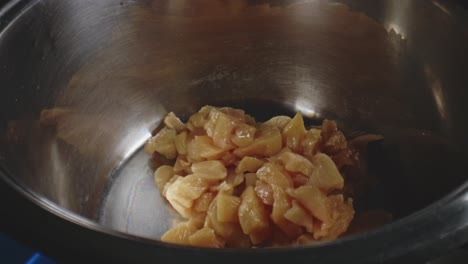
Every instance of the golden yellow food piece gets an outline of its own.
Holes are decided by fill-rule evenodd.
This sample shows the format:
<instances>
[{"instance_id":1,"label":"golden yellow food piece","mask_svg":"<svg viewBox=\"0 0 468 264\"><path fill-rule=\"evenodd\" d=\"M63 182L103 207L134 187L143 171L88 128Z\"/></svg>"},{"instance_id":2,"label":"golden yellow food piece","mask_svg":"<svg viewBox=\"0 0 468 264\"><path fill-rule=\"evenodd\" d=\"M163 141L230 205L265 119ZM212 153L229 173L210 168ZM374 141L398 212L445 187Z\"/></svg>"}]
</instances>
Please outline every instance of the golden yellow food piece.
<instances>
[{"instance_id":1,"label":"golden yellow food piece","mask_svg":"<svg viewBox=\"0 0 468 264\"><path fill-rule=\"evenodd\" d=\"M224 247L225 242L222 238L217 237L213 229L206 227L202 227L204 228L200 229L191 235L189 236L188 240L190 245L192 246L207 247L216 248L220 248Z\"/></svg>"},{"instance_id":2,"label":"golden yellow food piece","mask_svg":"<svg viewBox=\"0 0 468 264\"><path fill-rule=\"evenodd\" d=\"M197 175L204 180L212 182L213 181L217 181L226 178L227 174L227 170L223 163L217 160L211 160L209 161L205 161L193 163L191 167L192 172Z\"/></svg>"},{"instance_id":3,"label":"golden yellow food piece","mask_svg":"<svg viewBox=\"0 0 468 264\"><path fill-rule=\"evenodd\" d=\"M161 238L161 241L171 243L186 245L190 245L189 237L196 232L197 232L197 228L196 227L192 222L188 221L187 222L183 222L178 224L165 233Z\"/></svg>"},{"instance_id":4,"label":"golden yellow food piece","mask_svg":"<svg viewBox=\"0 0 468 264\"><path fill-rule=\"evenodd\" d=\"M299 226L301 226L305 228L307 232L312 233L314 232L314 220L311 214L306 211L297 201L292 201L292 207L287 210L284 215L285 218L293 223L294 223Z\"/></svg>"},{"instance_id":5,"label":"golden yellow food piece","mask_svg":"<svg viewBox=\"0 0 468 264\"><path fill-rule=\"evenodd\" d=\"M203 127L206 133L209 137L213 138L215 126L216 126L216 121L219 115L223 113L217 108L212 108L209 112L207 116L207 121Z\"/></svg>"},{"instance_id":6,"label":"golden yellow food piece","mask_svg":"<svg viewBox=\"0 0 468 264\"><path fill-rule=\"evenodd\" d=\"M266 133L261 136L257 138L250 144L244 147L238 148L233 151L234 154L240 157L250 156L267 157L271 156L277 153L281 150L282 146L282 139L280 131L276 128L273 128Z\"/></svg>"},{"instance_id":7,"label":"golden yellow food piece","mask_svg":"<svg viewBox=\"0 0 468 264\"><path fill-rule=\"evenodd\" d=\"M236 127L234 134L231 136L231 140L236 146L240 147L244 147L252 143L254 140L256 132L256 128L253 126L245 124L241 124Z\"/></svg>"},{"instance_id":8,"label":"golden yellow food piece","mask_svg":"<svg viewBox=\"0 0 468 264\"><path fill-rule=\"evenodd\" d=\"M269 221L267 212L263 204L258 197L257 197L253 188L249 186L244 191L241 197L242 199L238 212L240 226L245 234L254 235L260 235L264 233L268 232L269 226ZM255 236L255 239L251 240L254 245L260 243L263 237L259 238Z\"/></svg>"},{"instance_id":9,"label":"golden yellow food piece","mask_svg":"<svg viewBox=\"0 0 468 264\"><path fill-rule=\"evenodd\" d=\"M205 222L204 226L207 227L211 228L214 230L215 234L221 237L227 241L231 239L232 236L236 233L236 229L239 225L237 223L225 222L221 222L217 217L217 198L219 197L215 197L215 198L210 205Z\"/></svg>"},{"instance_id":10,"label":"golden yellow food piece","mask_svg":"<svg viewBox=\"0 0 468 264\"><path fill-rule=\"evenodd\" d=\"M216 146L221 148L224 149L229 149L233 147L232 145L231 138L231 133L235 126L235 122L233 119L229 118L229 116L223 113L218 113L220 114L217 114L216 120L214 124L212 135L213 141Z\"/></svg>"},{"instance_id":11,"label":"golden yellow food piece","mask_svg":"<svg viewBox=\"0 0 468 264\"><path fill-rule=\"evenodd\" d=\"M176 136L176 132L175 130L164 127L153 137L148 140L144 146L145 151L149 154L153 154L153 152L157 152L169 159L173 159L177 157L177 151L175 145L174 140Z\"/></svg>"},{"instance_id":12,"label":"golden yellow food piece","mask_svg":"<svg viewBox=\"0 0 468 264\"><path fill-rule=\"evenodd\" d=\"M200 161L208 159L215 159L220 158L225 151L218 147L214 146L213 140L208 136L195 136L193 140L190 141L187 145L187 157L189 161Z\"/></svg>"},{"instance_id":13,"label":"golden yellow food piece","mask_svg":"<svg viewBox=\"0 0 468 264\"><path fill-rule=\"evenodd\" d=\"M301 234L302 232L301 228L297 225L285 218L285 214L291 207L291 199L286 193L284 189L276 185L272 185L274 197L273 209L271 215L272 220L287 236L291 238L295 238Z\"/></svg>"},{"instance_id":14,"label":"golden yellow food piece","mask_svg":"<svg viewBox=\"0 0 468 264\"><path fill-rule=\"evenodd\" d=\"M312 157L312 162L314 165L314 169L313 173L309 179L309 184L310 184L324 191L328 191L332 190L337 189L341 190L344 186L344 180L337 168L335 164L330 157L323 153L319 153Z\"/></svg>"},{"instance_id":15,"label":"golden yellow food piece","mask_svg":"<svg viewBox=\"0 0 468 264\"><path fill-rule=\"evenodd\" d=\"M309 185L305 185L307 186L302 186L296 189L288 189L287 191L289 195L295 199L307 209L313 216L317 218L323 222L330 223L330 213L328 208L326 204L327 200L327 196L321 191L317 187Z\"/></svg>"},{"instance_id":16,"label":"golden yellow food piece","mask_svg":"<svg viewBox=\"0 0 468 264\"><path fill-rule=\"evenodd\" d=\"M192 174L184 177L180 177L170 185L166 192L166 198L171 204L176 203L186 208L190 208L192 205L194 200L201 196L208 188L210 186L208 182L196 175Z\"/></svg>"},{"instance_id":17,"label":"golden yellow food piece","mask_svg":"<svg viewBox=\"0 0 468 264\"><path fill-rule=\"evenodd\" d=\"M201 229L203 227L206 220L207 214L207 212L196 212L193 207L189 209L192 209L190 213L190 220L189 220L193 225L197 227L197 229Z\"/></svg>"},{"instance_id":18,"label":"golden yellow food piece","mask_svg":"<svg viewBox=\"0 0 468 264\"><path fill-rule=\"evenodd\" d=\"M192 174L191 165L191 163L187 161L185 156L178 156L174 164L174 165L173 169L175 174L183 175L186 174Z\"/></svg>"},{"instance_id":19,"label":"golden yellow food piece","mask_svg":"<svg viewBox=\"0 0 468 264\"><path fill-rule=\"evenodd\" d=\"M314 165L306 158L305 157L295 153L291 152L284 152L279 155L278 159L284 164L284 168L288 171L293 172L299 172L307 176L312 176L314 169Z\"/></svg>"},{"instance_id":20,"label":"golden yellow food piece","mask_svg":"<svg viewBox=\"0 0 468 264\"><path fill-rule=\"evenodd\" d=\"M175 137L174 143L177 151L179 155L186 155L187 153L187 137L188 133L185 131L183 131Z\"/></svg>"},{"instance_id":21,"label":"golden yellow food piece","mask_svg":"<svg viewBox=\"0 0 468 264\"><path fill-rule=\"evenodd\" d=\"M339 237L343 233L347 230L354 216L354 212L351 199L345 202L342 195L331 195L327 197L326 204L330 212L331 218L332 223L328 223L325 233L319 232L314 233L316 239L318 238L331 239L335 239Z\"/></svg>"},{"instance_id":22,"label":"golden yellow food piece","mask_svg":"<svg viewBox=\"0 0 468 264\"><path fill-rule=\"evenodd\" d=\"M274 163L268 162L261 167L261 168L257 170L257 178L266 182L273 185L276 185L284 189L292 188L293 186L292 180L290 176L278 165Z\"/></svg>"},{"instance_id":23,"label":"golden yellow food piece","mask_svg":"<svg viewBox=\"0 0 468 264\"><path fill-rule=\"evenodd\" d=\"M174 175L174 171L173 167L167 165L163 165L163 166L158 167L154 174L154 179L157 187L160 192L162 193L164 189L164 187Z\"/></svg>"},{"instance_id":24,"label":"golden yellow food piece","mask_svg":"<svg viewBox=\"0 0 468 264\"><path fill-rule=\"evenodd\" d=\"M189 125L189 124L195 128L203 128L207 121L208 121L207 116L208 112L204 113L199 112L191 116L187 125Z\"/></svg>"},{"instance_id":25,"label":"golden yellow food piece","mask_svg":"<svg viewBox=\"0 0 468 264\"><path fill-rule=\"evenodd\" d=\"M220 183L220 184L212 186L209 189L210 192L224 193L229 194L233 194L234 190L234 187L225 181L224 181Z\"/></svg>"},{"instance_id":26,"label":"golden yellow food piece","mask_svg":"<svg viewBox=\"0 0 468 264\"><path fill-rule=\"evenodd\" d=\"M264 204L269 205L273 205L274 199L274 195L272 187L267 183L263 181L259 180L257 180L255 184L255 188L254 189L256 194Z\"/></svg>"},{"instance_id":27,"label":"golden yellow food piece","mask_svg":"<svg viewBox=\"0 0 468 264\"><path fill-rule=\"evenodd\" d=\"M282 131L282 135L283 143L285 146L298 153L300 153L301 149L302 148L301 143L306 133L306 129L305 128L303 119L302 115L299 111L295 116L289 123Z\"/></svg>"},{"instance_id":28,"label":"golden yellow food piece","mask_svg":"<svg viewBox=\"0 0 468 264\"><path fill-rule=\"evenodd\" d=\"M236 170L236 173L255 172L264 164L264 161L263 160L252 157L246 156L247 157L243 157L237 166L235 172Z\"/></svg>"},{"instance_id":29,"label":"golden yellow food piece","mask_svg":"<svg viewBox=\"0 0 468 264\"><path fill-rule=\"evenodd\" d=\"M353 200L349 197L345 202L343 196L344 195L331 195L328 200L330 205L330 203L334 204L332 212L332 217L336 224L332 226L333 233L332 231L332 239L336 239L347 230L352 221L354 217L355 212L353 206Z\"/></svg>"},{"instance_id":30,"label":"golden yellow food piece","mask_svg":"<svg viewBox=\"0 0 468 264\"><path fill-rule=\"evenodd\" d=\"M308 130L305 135L302 142L303 154L306 157L310 159L311 158L316 154L317 150L317 143L318 143L320 139L321 131L320 129L313 128L309 130Z\"/></svg>"},{"instance_id":31,"label":"golden yellow food piece","mask_svg":"<svg viewBox=\"0 0 468 264\"><path fill-rule=\"evenodd\" d=\"M291 117L287 116L276 116L261 124L262 127L266 127L271 126L276 127L281 131L292 121Z\"/></svg>"},{"instance_id":32,"label":"golden yellow food piece","mask_svg":"<svg viewBox=\"0 0 468 264\"><path fill-rule=\"evenodd\" d=\"M205 106L197 113L191 116L185 125L172 111L164 120L165 126L145 144L145 149L159 166L154 173L155 184L161 193L178 213L190 221L175 225L162 236L161 241L201 247L226 247L279 246L316 243L322 240L336 239L347 230L354 216L354 211L351 199L343 197L344 181L340 169L360 163L352 158L354 144L349 147L345 137L338 129L335 122L325 120L320 128L305 129L301 112L293 117L277 116L263 123L256 123L254 119L241 110L227 107L222 108Z\"/></svg>"},{"instance_id":33,"label":"golden yellow food piece","mask_svg":"<svg viewBox=\"0 0 468 264\"><path fill-rule=\"evenodd\" d=\"M171 112L165 117L164 122L164 124L169 128L175 130L176 132L180 132L185 130L186 127L184 123L172 112Z\"/></svg>"},{"instance_id":34,"label":"golden yellow food piece","mask_svg":"<svg viewBox=\"0 0 468 264\"><path fill-rule=\"evenodd\" d=\"M196 212L206 212L208 209L216 194L211 192L208 192L204 193L198 198L194 201L193 208Z\"/></svg>"},{"instance_id":35,"label":"golden yellow food piece","mask_svg":"<svg viewBox=\"0 0 468 264\"><path fill-rule=\"evenodd\" d=\"M235 223L239 222L238 213L239 206L242 200L238 197L230 195L223 193L219 193L217 199L217 219L221 222L231 222Z\"/></svg>"},{"instance_id":36,"label":"golden yellow food piece","mask_svg":"<svg viewBox=\"0 0 468 264\"><path fill-rule=\"evenodd\" d=\"M226 183L233 187L235 187L243 183L245 178L245 175L242 173L236 173L236 172L231 170L226 178Z\"/></svg>"},{"instance_id":37,"label":"golden yellow food piece","mask_svg":"<svg viewBox=\"0 0 468 264\"><path fill-rule=\"evenodd\" d=\"M183 176L178 175L174 175L164 186L162 193L163 196L166 197L167 189L178 179L182 177Z\"/></svg>"}]
</instances>

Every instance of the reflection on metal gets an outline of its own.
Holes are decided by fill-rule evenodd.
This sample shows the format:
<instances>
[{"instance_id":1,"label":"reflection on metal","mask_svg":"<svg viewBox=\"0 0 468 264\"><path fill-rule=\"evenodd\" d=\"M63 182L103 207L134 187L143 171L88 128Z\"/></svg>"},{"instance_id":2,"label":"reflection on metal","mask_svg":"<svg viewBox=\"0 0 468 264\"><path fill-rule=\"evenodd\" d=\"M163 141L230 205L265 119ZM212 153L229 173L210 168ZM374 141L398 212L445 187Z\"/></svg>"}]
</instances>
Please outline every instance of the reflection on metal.
<instances>
[{"instance_id":1,"label":"reflection on metal","mask_svg":"<svg viewBox=\"0 0 468 264\"><path fill-rule=\"evenodd\" d=\"M441 10L441 11L450 16L452 15L451 12L438 1L433 0L432 3Z\"/></svg>"},{"instance_id":2,"label":"reflection on metal","mask_svg":"<svg viewBox=\"0 0 468 264\"><path fill-rule=\"evenodd\" d=\"M127 137L132 137L123 139L125 143L126 142L132 142L132 146L126 146L125 152L124 153L122 159L124 161L130 158L137 150L141 148L146 141L151 137L151 133L146 129L139 129L138 131L137 127L134 132L128 134Z\"/></svg>"},{"instance_id":3,"label":"reflection on metal","mask_svg":"<svg viewBox=\"0 0 468 264\"><path fill-rule=\"evenodd\" d=\"M388 31L393 31L397 34L401 36L402 39L405 39L407 34L405 31L408 27L411 11L412 13L412 1L400 0L394 0L390 1L386 1L385 18L386 22L385 25Z\"/></svg>"},{"instance_id":4,"label":"reflection on metal","mask_svg":"<svg viewBox=\"0 0 468 264\"><path fill-rule=\"evenodd\" d=\"M449 114L446 105L446 100L444 95L444 91L442 85L440 81L434 73L429 65L425 65L424 67L424 71L426 75L429 86L432 92L437 109L441 119L442 119L443 123L447 123L449 120L448 121Z\"/></svg>"},{"instance_id":5,"label":"reflection on metal","mask_svg":"<svg viewBox=\"0 0 468 264\"><path fill-rule=\"evenodd\" d=\"M320 117L319 113L318 113L310 106L310 102L308 102L302 99L297 99L294 105L295 106L295 110L301 112L304 117L310 118L312 119Z\"/></svg>"},{"instance_id":6,"label":"reflection on metal","mask_svg":"<svg viewBox=\"0 0 468 264\"><path fill-rule=\"evenodd\" d=\"M389 25L388 23L387 30L388 30L390 34L391 33L393 32L401 37L401 39L405 39L404 37L404 33L403 35L402 30L400 26L396 24L390 23Z\"/></svg>"}]
</instances>

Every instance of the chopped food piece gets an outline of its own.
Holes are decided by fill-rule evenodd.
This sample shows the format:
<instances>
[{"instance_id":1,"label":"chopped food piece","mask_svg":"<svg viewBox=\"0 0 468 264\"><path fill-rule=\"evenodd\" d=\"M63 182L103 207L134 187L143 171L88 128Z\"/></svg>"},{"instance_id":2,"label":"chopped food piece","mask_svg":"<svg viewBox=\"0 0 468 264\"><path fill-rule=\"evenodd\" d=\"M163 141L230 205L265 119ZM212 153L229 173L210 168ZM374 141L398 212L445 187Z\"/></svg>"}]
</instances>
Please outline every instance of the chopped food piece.
<instances>
[{"instance_id":1,"label":"chopped food piece","mask_svg":"<svg viewBox=\"0 0 468 264\"><path fill-rule=\"evenodd\" d=\"M187 145L187 157L189 161L200 161L208 159L214 159L222 157L222 156L225 151L221 148L214 145L212 138L205 136L195 136L193 140L190 141Z\"/></svg>"},{"instance_id":2,"label":"chopped food piece","mask_svg":"<svg viewBox=\"0 0 468 264\"><path fill-rule=\"evenodd\" d=\"M264 163L265 162L260 159L254 158L255 157L251 157L245 156L247 157L243 157L239 163L236 168L236 172L238 173L253 172L257 172L257 171Z\"/></svg>"},{"instance_id":3,"label":"chopped food piece","mask_svg":"<svg viewBox=\"0 0 468 264\"><path fill-rule=\"evenodd\" d=\"M291 238L295 238L299 236L302 232L301 228L297 225L285 218L285 214L291 207L291 199L286 193L284 189L276 185L272 185L274 197L273 209L271 215L272 220L287 236Z\"/></svg>"},{"instance_id":4,"label":"chopped food piece","mask_svg":"<svg viewBox=\"0 0 468 264\"><path fill-rule=\"evenodd\" d=\"M221 148L224 149L229 149L233 147L230 139L232 130L233 130L235 125L234 120L233 120L227 115L223 113L218 113L216 116L216 120L214 124L212 135L213 141L216 146Z\"/></svg>"},{"instance_id":5,"label":"chopped food piece","mask_svg":"<svg viewBox=\"0 0 468 264\"><path fill-rule=\"evenodd\" d=\"M328 223L330 222L330 213L326 203L327 196L316 187L311 185L305 185L307 186L302 186L296 189L288 189L287 191L289 195L295 199L305 207L313 216L317 218L323 222Z\"/></svg>"},{"instance_id":6,"label":"chopped food piece","mask_svg":"<svg viewBox=\"0 0 468 264\"><path fill-rule=\"evenodd\" d=\"M291 178L279 165L269 162L263 165L257 172L257 178L273 185L275 185L280 186L280 187L285 189L293 187L292 179Z\"/></svg>"},{"instance_id":7,"label":"chopped food piece","mask_svg":"<svg viewBox=\"0 0 468 264\"><path fill-rule=\"evenodd\" d=\"M174 171L173 167L166 165L165 165L158 167L154 174L154 177L156 185L160 192L162 193L164 189L164 187L174 175Z\"/></svg>"},{"instance_id":8,"label":"chopped food piece","mask_svg":"<svg viewBox=\"0 0 468 264\"><path fill-rule=\"evenodd\" d=\"M174 172L175 173L179 175L192 174L191 165L191 163L186 160L186 157L182 156L178 156L176 160L173 168Z\"/></svg>"},{"instance_id":9,"label":"chopped food piece","mask_svg":"<svg viewBox=\"0 0 468 264\"><path fill-rule=\"evenodd\" d=\"M233 143L239 147L244 147L250 144L254 141L256 130L257 129L253 126L245 124L241 124L235 129L235 133L231 136L231 140Z\"/></svg>"},{"instance_id":10,"label":"chopped food piece","mask_svg":"<svg viewBox=\"0 0 468 264\"><path fill-rule=\"evenodd\" d=\"M161 238L162 241L172 243L187 245L191 245L189 239L191 235L197 232L197 229L195 225L189 221L187 222L183 222L178 224L165 233Z\"/></svg>"},{"instance_id":11,"label":"chopped food piece","mask_svg":"<svg viewBox=\"0 0 468 264\"><path fill-rule=\"evenodd\" d=\"M182 177L183 176L175 175L164 185L164 187L162 193L163 196L166 197L167 191L167 190L177 179Z\"/></svg>"},{"instance_id":12,"label":"chopped food piece","mask_svg":"<svg viewBox=\"0 0 468 264\"><path fill-rule=\"evenodd\" d=\"M309 179L309 184L310 184L324 191L330 191L336 189L342 190L344 184L344 180L337 168L334 162L326 154L320 153L315 155L312 159L312 164L313 162L315 168L313 173Z\"/></svg>"},{"instance_id":13,"label":"chopped food piece","mask_svg":"<svg viewBox=\"0 0 468 264\"><path fill-rule=\"evenodd\" d=\"M242 200L238 197L222 193L219 193L217 199L217 219L221 222L235 222L233 223L239 222L238 213L239 206Z\"/></svg>"},{"instance_id":14,"label":"chopped food piece","mask_svg":"<svg viewBox=\"0 0 468 264\"><path fill-rule=\"evenodd\" d=\"M210 190L212 192L221 192L229 194L233 194L234 188L234 187L225 181L224 180L221 184L214 186L210 187L209 191Z\"/></svg>"},{"instance_id":15,"label":"chopped food piece","mask_svg":"<svg viewBox=\"0 0 468 264\"><path fill-rule=\"evenodd\" d=\"M187 135L188 135L186 131L183 131L175 137L175 141L174 141L176 149L179 155L186 155L187 153Z\"/></svg>"},{"instance_id":16,"label":"chopped food piece","mask_svg":"<svg viewBox=\"0 0 468 264\"><path fill-rule=\"evenodd\" d=\"M313 128L309 130L306 133L302 142L303 154L306 157L310 159L311 158L317 153L317 144L320 140L321 131L322 130Z\"/></svg>"},{"instance_id":17,"label":"chopped food piece","mask_svg":"<svg viewBox=\"0 0 468 264\"><path fill-rule=\"evenodd\" d=\"M193 173L197 175L201 178L207 181L217 181L226 178L227 174L227 170L225 166L220 161L216 160L212 160L210 161L206 161L193 163L191 167Z\"/></svg>"},{"instance_id":18,"label":"chopped food piece","mask_svg":"<svg viewBox=\"0 0 468 264\"><path fill-rule=\"evenodd\" d=\"M254 245L260 243L263 237L263 233L267 232L269 228L269 221L267 212L263 204L260 200L256 195L254 189L251 187L247 187L242 195L242 200L238 212L240 225L242 229L245 234L253 235L257 238L251 241ZM259 237L256 236L259 235Z\"/></svg>"},{"instance_id":19,"label":"chopped food piece","mask_svg":"<svg viewBox=\"0 0 468 264\"><path fill-rule=\"evenodd\" d=\"M278 159L283 162L284 166L287 171L294 172L299 172L307 176L312 176L314 169L314 165L306 158L305 157L295 153L291 152L285 152L281 153Z\"/></svg>"},{"instance_id":20,"label":"chopped food piece","mask_svg":"<svg viewBox=\"0 0 468 264\"><path fill-rule=\"evenodd\" d=\"M205 247L220 248L224 247L225 242L221 238L217 237L213 229L207 227L203 227L191 235L189 236L188 240L190 245L193 246Z\"/></svg>"},{"instance_id":21,"label":"chopped food piece","mask_svg":"<svg viewBox=\"0 0 468 264\"><path fill-rule=\"evenodd\" d=\"M282 146L282 140L280 131L276 128L274 128L265 133L261 136L257 138L250 144L244 147L238 148L234 150L234 154L240 157L251 156L268 157L273 155L277 153L281 150Z\"/></svg>"},{"instance_id":22,"label":"chopped food piece","mask_svg":"<svg viewBox=\"0 0 468 264\"><path fill-rule=\"evenodd\" d=\"M165 117L164 122L164 124L169 128L174 130L177 132L181 132L185 130L185 124L172 112L171 112Z\"/></svg>"},{"instance_id":23,"label":"chopped food piece","mask_svg":"<svg viewBox=\"0 0 468 264\"><path fill-rule=\"evenodd\" d=\"M277 127L280 131L284 131L283 130L291 121L292 120L291 117L287 116L277 116L270 119L262 124L260 125L264 127L271 126Z\"/></svg>"},{"instance_id":24,"label":"chopped food piece","mask_svg":"<svg viewBox=\"0 0 468 264\"><path fill-rule=\"evenodd\" d=\"M174 140L176 136L176 131L165 127L159 131L155 136L148 140L144 147L146 152L153 155L153 152L157 152L169 159L173 159L177 157L177 152Z\"/></svg>"},{"instance_id":25,"label":"chopped food piece","mask_svg":"<svg viewBox=\"0 0 468 264\"><path fill-rule=\"evenodd\" d=\"M245 177L243 173L237 173L233 171L230 171L226 179L226 183L233 187L235 187L243 183Z\"/></svg>"},{"instance_id":26,"label":"chopped food piece","mask_svg":"<svg viewBox=\"0 0 468 264\"><path fill-rule=\"evenodd\" d=\"M302 115L299 111L295 116L289 123L282 131L283 145L298 153L300 153L301 149L301 143L306 133L306 129L305 129Z\"/></svg>"},{"instance_id":27,"label":"chopped food piece","mask_svg":"<svg viewBox=\"0 0 468 264\"><path fill-rule=\"evenodd\" d=\"M284 217L293 223L294 223L305 228L307 232L313 234L314 230L314 220L311 214L306 211L297 201L292 201L292 207L288 209L284 215Z\"/></svg>"},{"instance_id":28,"label":"chopped food piece","mask_svg":"<svg viewBox=\"0 0 468 264\"><path fill-rule=\"evenodd\" d=\"M208 209L216 194L211 192L208 192L204 193L198 198L194 201L193 208L196 212L206 212Z\"/></svg>"},{"instance_id":29,"label":"chopped food piece","mask_svg":"<svg viewBox=\"0 0 468 264\"><path fill-rule=\"evenodd\" d=\"M195 174L194 174L183 177L179 177L176 181L171 184L166 193L166 197L170 203L176 202L185 207L188 208L192 206L194 200L201 196L209 187L209 183L202 178Z\"/></svg>"},{"instance_id":30,"label":"chopped food piece","mask_svg":"<svg viewBox=\"0 0 468 264\"><path fill-rule=\"evenodd\" d=\"M269 184L263 181L259 180L257 180L255 184L255 188L254 189L256 193L256 194L261 200L264 204L269 205L273 205L274 199L274 197L273 190Z\"/></svg>"},{"instance_id":31,"label":"chopped food piece","mask_svg":"<svg viewBox=\"0 0 468 264\"><path fill-rule=\"evenodd\" d=\"M190 117L188 123L192 125L196 128L203 128L207 122L208 120L208 115L210 111L213 107L209 106L203 106L198 113L196 113Z\"/></svg>"},{"instance_id":32,"label":"chopped food piece","mask_svg":"<svg viewBox=\"0 0 468 264\"><path fill-rule=\"evenodd\" d=\"M330 213L331 222L324 221L318 230L315 230L314 234L314 238L319 239L326 239L328 240L335 239L341 234L345 232L348 228L352 220L354 215L354 211L352 205L352 201L349 200L345 202L342 195L332 195L328 197L327 196L326 205Z\"/></svg>"},{"instance_id":33,"label":"chopped food piece","mask_svg":"<svg viewBox=\"0 0 468 264\"><path fill-rule=\"evenodd\" d=\"M145 144L145 151L152 155L155 166L154 181L160 192L177 212L189 221L175 225L161 237L161 241L194 246L219 248L226 247L279 246L316 243L322 240L336 239L347 231L354 216L353 204L346 189L352 188L351 183L345 182L341 172L347 174L347 169L364 163L355 152L366 147L357 140L349 144L343 134L333 121L325 120L320 128L306 130L301 112L292 117L278 116L259 124L242 110L225 107L204 106L198 113L191 116L185 124L171 111L164 120L165 126ZM356 171L363 170L360 166Z\"/></svg>"},{"instance_id":34,"label":"chopped food piece","mask_svg":"<svg viewBox=\"0 0 468 264\"><path fill-rule=\"evenodd\" d=\"M211 228L214 230L215 234L221 237L227 241L231 239L233 235L235 235L237 226L239 225L237 223L225 222L221 222L217 217L217 196L212 202L208 210L208 211L204 226L207 227Z\"/></svg>"}]
</instances>

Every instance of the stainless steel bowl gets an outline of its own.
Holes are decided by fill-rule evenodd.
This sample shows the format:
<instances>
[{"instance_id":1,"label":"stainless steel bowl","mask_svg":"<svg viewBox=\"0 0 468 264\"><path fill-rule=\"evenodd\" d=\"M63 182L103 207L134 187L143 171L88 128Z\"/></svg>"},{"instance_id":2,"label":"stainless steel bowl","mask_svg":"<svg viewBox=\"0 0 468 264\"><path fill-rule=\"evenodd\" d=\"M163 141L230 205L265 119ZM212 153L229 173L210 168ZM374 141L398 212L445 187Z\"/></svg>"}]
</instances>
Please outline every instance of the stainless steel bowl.
<instances>
[{"instance_id":1,"label":"stainless steel bowl","mask_svg":"<svg viewBox=\"0 0 468 264\"><path fill-rule=\"evenodd\" d=\"M4 212L1 218L3 229L19 239L30 243L60 259L69 261L91 256L95 259L128 262L166 260L186 260L235 262L271 259L282 261L333 263L357 263L424 259L468 241L468 203L466 161L468 124L466 120L468 93L468 14L454 1L408 1L402 0L348 1L160 0L46 0L38 1L18 0L6 2L0 9L0 202ZM234 249L214 250L168 245L157 240L170 225L173 215L159 195L153 183L147 157L141 150L141 146L168 111L187 116L205 104L225 105L245 108L259 119L301 110L312 124L324 118L335 119L345 132L361 131L384 134L386 140L372 160L381 178L379 188L366 196L365 207L381 206L397 216L396 222L372 231L317 245L291 248L238 250ZM41 110L61 108L60 116L40 119Z\"/></svg>"}]
</instances>

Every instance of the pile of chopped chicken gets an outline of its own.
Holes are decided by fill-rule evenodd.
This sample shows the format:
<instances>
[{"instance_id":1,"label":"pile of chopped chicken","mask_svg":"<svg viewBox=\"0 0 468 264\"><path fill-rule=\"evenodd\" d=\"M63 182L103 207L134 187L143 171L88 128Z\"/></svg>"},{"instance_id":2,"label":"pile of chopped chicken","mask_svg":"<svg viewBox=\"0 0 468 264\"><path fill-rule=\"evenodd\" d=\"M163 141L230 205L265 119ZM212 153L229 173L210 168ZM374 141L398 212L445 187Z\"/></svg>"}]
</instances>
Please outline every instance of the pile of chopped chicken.
<instances>
[{"instance_id":1,"label":"pile of chopped chicken","mask_svg":"<svg viewBox=\"0 0 468 264\"><path fill-rule=\"evenodd\" d=\"M201 247L243 247L276 246L311 243L321 240L335 239L346 231L354 215L352 200L343 196L344 181L339 169L351 162L351 154L345 136L337 129L336 122L325 120L320 128L306 129L300 112L293 117L277 116L263 123L256 123L254 119L239 109L205 106L184 124L174 113L169 113L164 121L165 126L145 144L145 150L150 154L163 156L172 161L173 166L163 165L156 169L154 176L157 187L173 208L186 220L174 226L161 237L161 241Z\"/></svg>"}]
</instances>

